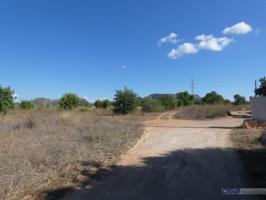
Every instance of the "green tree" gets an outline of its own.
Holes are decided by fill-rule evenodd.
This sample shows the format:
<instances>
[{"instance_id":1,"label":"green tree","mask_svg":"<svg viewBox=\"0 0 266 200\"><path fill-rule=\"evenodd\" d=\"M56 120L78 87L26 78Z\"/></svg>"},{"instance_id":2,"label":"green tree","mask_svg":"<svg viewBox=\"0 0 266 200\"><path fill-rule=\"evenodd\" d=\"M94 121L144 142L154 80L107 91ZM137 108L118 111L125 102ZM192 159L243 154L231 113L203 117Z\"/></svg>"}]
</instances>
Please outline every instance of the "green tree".
<instances>
[{"instance_id":1,"label":"green tree","mask_svg":"<svg viewBox=\"0 0 266 200\"><path fill-rule=\"evenodd\" d=\"M219 104L224 103L224 99L222 95L220 95L214 91L213 91L209 93L208 93L202 98L202 102L206 104L212 105L215 104Z\"/></svg>"},{"instance_id":2,"label":"green tree","mask_svg":"<svg viewBox=\"0 0 266 200\"><path fill-rule=\"evenodd\" d=\"M244 96L239 96L241 95L237 94L235 95L234 96L234 105L240 105L247 104L247 102Z\"/></svg>"},{"instance_id":3,"label":"green tree","mask_svg":"<svg viewBox=\"0 0 266 200\"><path fill-rule=\"evenodd\" d=\"M229 105L233 103L228 99L225 99L224 101L224 105L225 104Z\"/></svg>"},{"instance_id":4,"label":"green tree","mask_svg":"<svg viewBox=\"0 0 266 200\"><path fill-rule=\"evenodd\" d=\"M110 100L106 99L102 101L102 107L106 109L112 106L112 102Z\"/></svg>"},{"instance_id":5,"label":"green tree","mask_svg":"<svg viewBox=\"0 0 266 200\"><path fill-rule=\"evenodd\" d=\"M177 106L177 102L175 96L171 95L163 95L159 97L158 96L158 100L160 103L165 109L165 110L169 110L173 109Z\"/></svg>"},{"instance_id":6,"label":"green tree","mask_svg":"<svg viewBox=\"0 0 266 200\"><path fill-rule=\"evenodd\" d=\"M80 99L76 94L72 93L67 93L65 94L60 98L59 103L59 107L62 109L66 110L70 110L79 106L80 104Z\"/></svg>"},{"instance_id":7,"label":"green tree","mask_svg":"<svg viewBox=\"0 0 266 200\"><path fill-rule=\"evenodd\" d=\"M29 110L33 109L34 106L32 102L30 101L22 101L19 105L20 108L25 110Z\"/></svg>"},{"instance_id":8,"label":"green tree","mask_svg":"<svg viewBox=\"0 0 266 200\"><path fill-rule=\"evenodd\" d=\"M185 92L181 92L176 94L177 100L178 107L179 106L187 106L192 105L194 100L194 96L189 94L186 90Z\"/></svg>"},{"instance_id":9,"label":"green tree","mask_svg":"<svg viewBox=\"0 0 266 200\"><path fill-rule=\"evenodd\" d=\"M81 97L79 104L81 106L86 107L90 107L91 105L86 99L82 98Z\"/></svg>"},{"instance_id":10,"label":"green tree","mask_svg":"<svg viewBox=\"0 0 266 200\"><path fill-rule=\"evenodd\" d=\"M126 114L134 112L139 104L140 103L139 100L138 96L134 91L127 88L123 89L125 90L120 90L116 91L116 92L113 105L114 106L113 111L114 113L119 114Z\"/></svg>"},{"instance_id":11,"label":"green tree","mask_svg":"<svg viewBox=\"0 0 266 200\"><path fill-rule=\"evenodd\" d=\"M143 98L142 105L142 111L145 112L163 112L165 110L163 105L156 99L153 99L153 98L149 96L150 97L148 97L144 99Z\"/></svg>"},{"instance_id":12,"label":"green tree","mask_svg":"<svg viewBox=\"0 0 266 200\"><path fill-rule=\"evenodd\" d=\"M94 104L95 107L98 108L102 108L103 106L103 102L100 100L96 100Z\"/></svg>"},{"instance_id":13,"label":"green tree","mask_svg":"<svg viewBox=\"0 0 266 200\"><path fill-rule=\"evenodd\" d=\"M266 96L266 78L265 77L260 79L260 84L259 88L255 89L255 94L258 96Z\"/></svg>"},{"instance_id":14,"label":"green tree","mask_svg":"<svg viewBox=\"0 0 266 200\"><path fill-rule=\"evenodd\" d=\"M10 109L14 108L14 91L9 87L5 88L0 86L0 112L6 112Z\"/></svg>"}]
</instances>

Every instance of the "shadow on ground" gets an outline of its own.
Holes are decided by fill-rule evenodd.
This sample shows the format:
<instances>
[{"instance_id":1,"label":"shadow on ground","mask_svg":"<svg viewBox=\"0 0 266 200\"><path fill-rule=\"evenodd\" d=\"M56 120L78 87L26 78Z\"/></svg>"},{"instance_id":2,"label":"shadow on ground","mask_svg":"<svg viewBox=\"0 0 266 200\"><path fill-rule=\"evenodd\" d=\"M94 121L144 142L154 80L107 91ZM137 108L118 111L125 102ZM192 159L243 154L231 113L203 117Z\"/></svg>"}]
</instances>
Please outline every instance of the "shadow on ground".
<instances>
[{"instance_id":1,"label":"shadow on ground","mask_svg":"<svg viewBox=\"0 0 266 200\"><path fill-rule=\"evenodd\" d=\"M210 148L208 149L188 149L175 151L159 157L148 157L143 160L143 166L114 166L107 170L101 170L95 175L90 177L93 181L89 188L78 191L69 198L64 197L67 191L75 189L69 188L60 188L48 192L47 200L61 199L82 200L170 200L192 200L196 199L203 200L236 199L266 199L266 196L233 196L221 195L221 188L251 188L257 188L266 187L266 149L248 150L224 149L216 149Z\"/></svg>"},{"instance_id":2,"label":"shadow on ground","mask_svg":"<svg viewBox=\"0 0 266 200\"><path fill-rule=\"evenodd\" d=\"M240 129L243 127L241 126L230 126L232 127L228 126L182 126L166 125L147 125L144 127L149 128L168 128L185 129L200 129L198 128L205 129L203 128L208 129L230 129L228 130L235 129Z\"/></svg>"}]
</instances>

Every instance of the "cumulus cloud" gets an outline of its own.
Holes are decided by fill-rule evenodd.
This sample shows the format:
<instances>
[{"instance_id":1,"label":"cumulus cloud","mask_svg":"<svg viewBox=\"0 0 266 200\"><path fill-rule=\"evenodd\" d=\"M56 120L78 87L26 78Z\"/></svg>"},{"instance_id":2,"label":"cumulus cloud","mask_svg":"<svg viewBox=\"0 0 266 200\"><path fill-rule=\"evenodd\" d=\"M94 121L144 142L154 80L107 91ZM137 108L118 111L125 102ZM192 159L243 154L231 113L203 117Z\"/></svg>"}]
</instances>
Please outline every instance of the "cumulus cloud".
<instances>
[{"instance_id":1,"label":"cumulus cloud","mask_svg":"<svg viewBox=\"0 0 266 200\"><path fill-rule=\"evenodd\" d=\"M183 55L190 54L194 54L200 51L200 50L219 51L221 51L227 46L234 41L233 40L233 39L226 37L215 37L212 35L207 35L201 34L203 35L200 35L195 38L198 42L194 44L192 43L184 43L180 45L175 49L173 49L168 53L168 57L172 59L176 59L182 57Z\"/></svg>"},{"instance_id":2,"label":"cumulus cloud","mask_svg":"<svg viewBox=\"0 0 266 200\"><path fill-rule=\"evenodd\" d=\"M251 32L253 30L251 26L248 24L244 22L239 22L241 23L238 23L230 27L226 27L223 31L224 34L245 34Z\"/></svg>"},{"instance_id":3,"label":"cumulus cloud","mask_svg":"<svg viewBox=\"0 0 266 200\"><path fill-rule=\"evenodd\" d=\"M174 32L170 33L170 34L166 36L161 38L158 43L160 45L164 44L165 43L175 44L179 41L177 39L178 35L175 33Z\"/></svg>"},{"instance_id":4,"label":"cumulus cloud","mask_svg":"<svg viewBox=\"0 0 266 200\"><path fill-rule=\"evenodd\" d=\"M195 37L195 42L186 42L182 44L180 44L175 48L171 50L168 54L168 57L172 59L176 59L181 57L187 54L195 54L202 50L214 51L217 52L221 51L226 47L235 41L234 40L234 39L227 36L217 37L211 34L208 35L202 34ZM240 22L230 27L226 27L223 31L224 34L245 34L249 32L253 31L252 27L248 24L244 22ZM177 39L177 34L173 33L170 33L169 35L160 39L159 44L168 43L176 44L178 42ZM256 35L259 34L260 29L256 29L255 32Z\"/></svg>"},{"instance_id":5,"label":"cumulus cloud","mask_svg":"<svg viewBox=\"0 0 266 200\"><path fill-rule=\"evenodd\" d=\"M168 57L172 59L176 59L186 54L193 54L198 52L198 48L194 44L190 43L184 43L180 45L175 49L173 49L169 52Z\"/></svg>"},{"instance_id":6,"label":"cumulus cloud","mask_svg":"<svg viewBox=\"0 0 266 200\"><path fill-rule=\"evenodd\" d=\"M204 49L214 51L221 51L227 46L234 41L233 40L233 39L226 37L217 37L219 38L212 36L214 35L205 35L204 34L197 36L195 39L199 41L198 46L197 44L198 49Z\"/></svg>"}]
</instances>

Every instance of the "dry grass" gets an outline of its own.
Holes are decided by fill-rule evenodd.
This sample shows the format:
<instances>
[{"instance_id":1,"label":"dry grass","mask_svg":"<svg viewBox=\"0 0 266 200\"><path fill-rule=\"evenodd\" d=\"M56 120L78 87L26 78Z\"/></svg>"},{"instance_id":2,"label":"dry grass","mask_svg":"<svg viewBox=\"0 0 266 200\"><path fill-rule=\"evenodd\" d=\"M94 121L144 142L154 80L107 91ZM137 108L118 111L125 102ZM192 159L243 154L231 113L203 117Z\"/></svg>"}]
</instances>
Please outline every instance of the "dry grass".
<instances>
[{"instance_id":1,"label":"dry grass","mask_svg":"<svg viewBox=\"0 0 266 200\"><path fill-rule=\"evenodd\" d=\"M110 114L94 112L69 112L49 111L21 112L12 112L5 116L0 116L0 200L15 200L20 199L26 194L30 193L49 181L57 179L67 166L75 163L88 162L94 162L99 163L117 156L127 149L140 137L143 131L140 122L140 116L114 116Z\"/></svg>"},{"instance_id":2,"label":"dry grass","mask_svg":"<svg viewBox=\"0 0 266 200\"><path fill-rule=\"evenodd\" d=\"M250 186L248 187L257 188L265 188L266 182L266 170L265 172L266 164L266 148L260 143L259 139L263 131L265 130L261 129L235 129L234 131L233 129L231 136L231 140L233 143L239 156L240 161L242 161L243 167L245 169L247 178L249 181Z\"/></svg>"},{"instance_id":3,"label":"dry grass","mask_svg":"<svg viewBox=\"0 0 266 200\"><path fill-rule=\"evenodd\" d=\"M248 111L249 107L247 106L242 106L224 105L193 105L195 106L182 107L178 108L178 109L175 115L175 118L182 119L206 119L211 118L224 117L228 115L230 111L240 110L243 109L247 109Z\"/></svg>"},{"instance_id":4,"label":"dry grass","mask_svg":"<svg viewBox=\"0 0 266 200\"><path fill-rule=\"evenodd\" d=\"M231 139L234 145L237 149L249 149L264 148L260 142L259 139L262 133L262 129L250 129L238 128L240 129L235 129L233 130L231 135Z\"/></svg>"}]
</instances>

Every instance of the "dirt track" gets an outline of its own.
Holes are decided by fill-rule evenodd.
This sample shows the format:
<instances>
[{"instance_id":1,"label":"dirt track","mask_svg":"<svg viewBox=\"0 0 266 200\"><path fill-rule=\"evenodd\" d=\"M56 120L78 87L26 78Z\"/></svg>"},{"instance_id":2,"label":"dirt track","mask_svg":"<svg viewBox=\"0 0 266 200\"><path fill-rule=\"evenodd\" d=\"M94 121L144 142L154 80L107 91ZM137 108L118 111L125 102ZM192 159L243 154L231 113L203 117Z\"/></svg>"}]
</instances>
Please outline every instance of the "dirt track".
<instances>
[{"instance_id":1,"label":"dirt track","mask_svg":"<svg viewBox=\"0 0 266 200\"><path fill-rule=\"evenodd\" d=\"M219 199L256 199L251 196L227 196L221 195L221 188L246 187L253 187L249 183L248 178L233 144L230 139L230 132L232 128L240 126L243 119L229 118L224 119L201 121L163 120L158 120L146 123L146 132L141 140L127 154L123 155L115 167L101 173L97 182L70 198L72 200L102 200L106 199L117 200L170 200L174 199L187 200L198 199L203 200L208 199L212 200Z\"/></svg>"}]
</instances>

